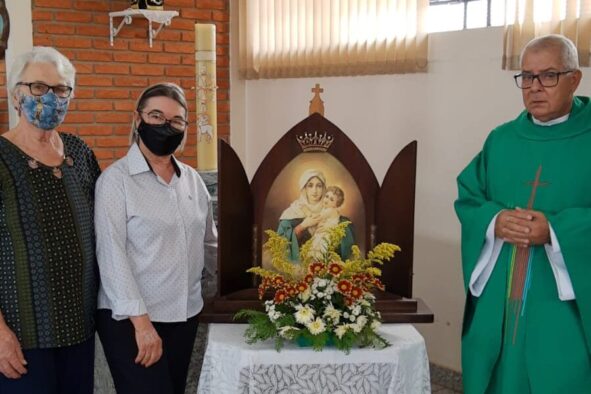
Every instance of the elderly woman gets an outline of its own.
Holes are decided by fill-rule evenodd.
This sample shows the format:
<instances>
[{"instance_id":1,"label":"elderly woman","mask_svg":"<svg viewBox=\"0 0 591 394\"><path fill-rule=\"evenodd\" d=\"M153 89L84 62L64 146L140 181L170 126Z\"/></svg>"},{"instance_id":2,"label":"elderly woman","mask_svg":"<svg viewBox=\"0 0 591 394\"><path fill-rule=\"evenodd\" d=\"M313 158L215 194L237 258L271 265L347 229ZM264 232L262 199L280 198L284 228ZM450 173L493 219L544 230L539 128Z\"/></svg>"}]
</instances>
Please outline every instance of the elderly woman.
<instances>
[{"instance_id":1,"label":"elderly woman","mask_svg":"<svg viewBox=\"0 0 591 394\"><path fill-rule=\"evenodd\" d=\"M101 280L97 326L117 391L125 394L142 393L184 393L187 372L197 328L197 316L203 307L202 288L204 273L210 277L215 276L217 251L217 233L212 217L211 199L202 180L194 169L176 160L173 154L186 138L188 109L184 93L176 84L162 83L150 87L141 94L133 115L132 144L126 156L109 167L98 180L96 194L96 213L97 251Z\"/></svg>"},{"instance_id":2,"label":"elderly woman","mask_svg":"<svg viewBox=\"0 0 591 394\"><path fill-rule=\"evenodd\" d=\"M288 208L284 210L280 217L277 233L288 239L290 242L288 253L290 260L297 262L300 258L299 251L301 246L311 238L321 220L321 212L323 208L322 200L326 191L326 179L323 173L315 169L307 169L301 176L298 183L300 194L299 198L290 204ZM352 225L348 225L346 231L345 236L342 240L338 252L342 258L348 258L351 253L351 247L354 243L353 231ZM339 222L350 221L345 217L340 215Z\"/></svg>"},{"instance_id":3,"label":"elderly woman","mask_svg":"<svg viewBox=\"0 0 591 394\"><path fill-rule=\"evenodd\" d=\"M17 126L0 136L0 393L93 393L94 325L97 285L93 217L94 184L101 171L92 152L78 137L56 131L63 120L73 95L75 69L69 60L53 48L37 47L15 59L8 81L9 98L19 115Z\"/></svg>"}]
</instances>

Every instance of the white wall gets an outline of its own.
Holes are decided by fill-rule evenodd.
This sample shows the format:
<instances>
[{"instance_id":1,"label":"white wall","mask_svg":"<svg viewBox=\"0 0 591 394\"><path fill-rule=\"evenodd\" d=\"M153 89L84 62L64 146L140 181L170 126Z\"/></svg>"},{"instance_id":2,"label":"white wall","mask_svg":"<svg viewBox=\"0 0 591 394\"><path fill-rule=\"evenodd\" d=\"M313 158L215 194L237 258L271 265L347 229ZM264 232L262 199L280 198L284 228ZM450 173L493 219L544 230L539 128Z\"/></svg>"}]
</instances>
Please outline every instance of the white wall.
<instances>
[{"instance_id":1,"label":"white wall","mask_svg":"<svg viewBox=\"0 0 591 394\"><path fill-rule=\"evenodd\" d=\"M511 72L501 70L502 31L498 28L455 32L431 34L429 46L429 72L425 74L246 81L232 80L232 143L245 165L248 175L252 177L261 160L282 135L308 114L308 103L312 96L310 89L318 82L324 88L325 116L343 130L358 146L368 160L380 182L393 159L403 146L414 139L418 141L417 189L415 219L414 296L423 298L435 314L435 324L417 326L427 341L430 361L460 371L460 346L461 324L464 296L461 277L459 225L453 210L453 202L457 196L455 177L479 150L488 132L497 125L515 117L522 108L520 91L515 87ZM579 94L590 95L589 69L585 69L586 78L579 90Z\"/></svg>"}]
</instances>

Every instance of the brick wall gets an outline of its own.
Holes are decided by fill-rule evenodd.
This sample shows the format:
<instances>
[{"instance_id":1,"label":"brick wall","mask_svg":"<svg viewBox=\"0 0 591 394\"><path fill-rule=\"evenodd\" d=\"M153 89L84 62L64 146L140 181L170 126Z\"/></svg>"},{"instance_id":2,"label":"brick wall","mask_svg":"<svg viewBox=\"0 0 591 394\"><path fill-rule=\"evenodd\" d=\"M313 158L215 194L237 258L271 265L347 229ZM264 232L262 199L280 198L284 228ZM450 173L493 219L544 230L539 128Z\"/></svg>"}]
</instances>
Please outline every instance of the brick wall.
<instances>
[{"instance_id":1,"label":"brick wall","mask_svg":"<svg viewBox=\"0 0 591 394\"><path fill-rule=\"evenodd\" d=\"M103 168L124 155L128 149L128 138L132 113L139 93L149 85L163 80L177 83L184 88L190 105L190 126L187 144L180 158L189 165L196 166L196 158L194 24L198 22L216 24L217 37L218 135L227 140L229 136L229 0L165 0L165 9L179 11L179 16L173 19L171 25L164 27L153 41L153 46L149 48L146 18L134 17L131 25L125 25L114 40L113 47L109 42L109 12L124 10L130 2L122 0L99 1L69 0L32 0L33 36L33 45L54 46L71 60L77 69L77 84L74 98L61 130L78 134L92 147ZM7 117L4 108L0 114L0 122L7 126ZM5 103L5 92L0 98ZM117 27L119 18L113 22Z\"/></svg>"}]
</instances>

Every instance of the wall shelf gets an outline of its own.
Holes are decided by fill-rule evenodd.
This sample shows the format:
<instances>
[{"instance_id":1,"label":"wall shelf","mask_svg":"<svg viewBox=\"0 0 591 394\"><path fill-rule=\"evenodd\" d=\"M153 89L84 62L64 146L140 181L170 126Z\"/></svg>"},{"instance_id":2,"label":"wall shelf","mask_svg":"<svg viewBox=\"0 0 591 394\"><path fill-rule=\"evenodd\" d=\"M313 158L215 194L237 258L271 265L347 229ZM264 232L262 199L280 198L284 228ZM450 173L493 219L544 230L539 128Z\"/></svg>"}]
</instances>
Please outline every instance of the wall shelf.
<instances>
[{"instance_id":1,"label":"wall shelf","mask_svg":"<svg viewBox=\"0 0 591 394\"><path fill-rule=\"evenodd\" d=\"M116 37L124 25L131 24L134 16L138 16L146 18L148 21L148 30L149 46L152 47L153 40L158 34L164 26L170 25L173 18L179 15L178 11L163 11L136 9L128 9L123 11L109 12L110 24L110 45L114 46L114 37ZM114 19L119 17L123 18L120 22L117 27L114 27ZM159 24L158 29L153 29L153 23Z\"/></svg>"}]
</instances>

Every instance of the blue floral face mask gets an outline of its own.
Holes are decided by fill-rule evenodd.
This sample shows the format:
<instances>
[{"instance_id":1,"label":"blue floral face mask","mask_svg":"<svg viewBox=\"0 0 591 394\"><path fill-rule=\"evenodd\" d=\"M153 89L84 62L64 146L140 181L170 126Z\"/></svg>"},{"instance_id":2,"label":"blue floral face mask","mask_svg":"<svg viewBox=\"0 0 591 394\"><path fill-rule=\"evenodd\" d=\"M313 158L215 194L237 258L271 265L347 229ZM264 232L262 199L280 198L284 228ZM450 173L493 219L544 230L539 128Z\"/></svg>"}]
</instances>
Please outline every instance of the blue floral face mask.
<instances>
[{"instance_id":1,"label":"blue floral face mask","mask_svg":"<svg viewBox=\"0 0 591 394\"><path fill-rule=\"evenodd\" d=\"M69 103L69 98L59 98L51 91L49 91L41 96L34 96L22 95L20 99L20 109L30 123L39 128L49 131L54 129L62 123L66 114Z\"/></svg>"}]
</instances>

